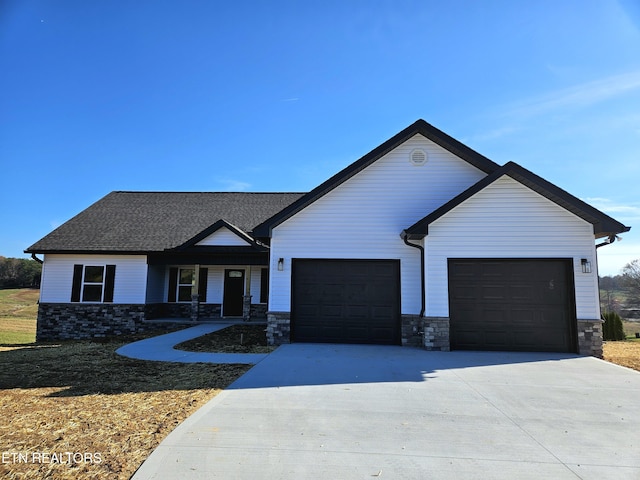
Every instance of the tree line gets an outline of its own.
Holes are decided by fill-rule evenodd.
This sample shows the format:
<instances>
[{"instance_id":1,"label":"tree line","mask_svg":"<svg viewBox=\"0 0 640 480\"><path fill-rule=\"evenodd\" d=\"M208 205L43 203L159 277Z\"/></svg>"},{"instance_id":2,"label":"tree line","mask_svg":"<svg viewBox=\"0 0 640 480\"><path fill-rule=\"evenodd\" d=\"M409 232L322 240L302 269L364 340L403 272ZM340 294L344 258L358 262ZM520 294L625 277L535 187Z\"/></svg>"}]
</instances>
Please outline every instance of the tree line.
<instances>
[{"instance_id":1,"label":"tree line","mask_svg":"<svg viewBox=\"0 0 640 480\"><path fill-rule=\"evenodd\" d=\"M599 279L601 295L601 301L603 310L610 312L621 312L625 310L626 316L635 317L636 312L640 312L640 259L636 259L626 265L622 270L622 274L614 276L606 276Z\"/></svg>"},{"instance_id":2,"label":"tree line","mask_svg":"<svg viewBox=\"0 0 640 480\"><path fill-rule=\"evenodd\" d=\"M40 263L32 259L10 258L0 256L0 289L17 288L39 288L42 268Z\"/></svg>"}]
</instances>

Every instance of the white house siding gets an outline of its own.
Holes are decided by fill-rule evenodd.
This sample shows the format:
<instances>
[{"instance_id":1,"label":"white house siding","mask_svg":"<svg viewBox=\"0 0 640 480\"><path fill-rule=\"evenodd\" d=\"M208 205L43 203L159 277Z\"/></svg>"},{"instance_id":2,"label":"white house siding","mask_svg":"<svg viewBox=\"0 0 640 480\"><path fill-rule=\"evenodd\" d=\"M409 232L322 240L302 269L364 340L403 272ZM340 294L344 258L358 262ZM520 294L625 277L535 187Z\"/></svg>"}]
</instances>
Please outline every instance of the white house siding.
<instances>
[{"instance_id":1,"label":"white house siding","mask_svg":"<svg viewBox=\"0 0 640 480\"><path fill-rule=\"evenodd\" d=\"M401 259L402 314L418 314L421 306L420 281L420 255L417 249L406 246L399 236L402 231L485 176L484 173L420 135L416 135L278 226L274 228L271 243L270 287L269 310L290 312L291 258ZM422 166L414 166L408 159L414 148L421 148L428 153L428 162ZM284 271L277 271L278 258L284 258Z\"/></svg>"},{"instance_id":2,"label":"white house siding","mask_svg":"<svg viewBox=\"0 0 640 480\"><path fill-rule=\"evenodd\" d=\"M250 245L249 243L230 230L225 227L222 227L196 244L198 246L245 246Z\"/></svg>"},{"instance_id":3,"label":"white house siding","mask_svg":"<svg viewBox=\"0 0 640 480\"><path fill-rule=\"evenodd\" d=\"M91 265L116 265L113 303L128 304L145 304L147 277L147 267L146 256L142 255L79 255L57 254L46 254L44 258L43 272L41 283L41 294L40 303L70 303L74 264Z\"/></svg>"},{"instance_id":4,"label":"white house siding","mask_svg":"<svg viewBox=\"0 0 640 480\"><path fill-rule=\"evenodd\" d=\"M592 225L524 186L509 177L503 177L492 184L430 225L428 235L425 239L426 252L427 316L449 317L447 266L447 258L573 258L577 313L577 319L600 319L595 245ZM581 261L582 257L592 262L592 274L582 274Z\"/></svg>"}]
</instances>

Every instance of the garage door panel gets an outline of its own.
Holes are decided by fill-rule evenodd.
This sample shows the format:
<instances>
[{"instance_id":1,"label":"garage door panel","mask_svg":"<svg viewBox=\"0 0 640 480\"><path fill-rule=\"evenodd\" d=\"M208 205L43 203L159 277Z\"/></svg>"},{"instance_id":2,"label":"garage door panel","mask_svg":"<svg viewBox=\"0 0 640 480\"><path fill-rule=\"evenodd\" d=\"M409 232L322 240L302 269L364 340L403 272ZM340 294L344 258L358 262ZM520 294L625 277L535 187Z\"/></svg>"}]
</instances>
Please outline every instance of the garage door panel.
<instances>
[{"instance_id":1,"label":"garage door panel","mask_svg":"<svg viewBox=\"0 0 640 480\"><path fill-rule=\"evenodd\" d=\"M292 326L292 337L294 341L332 342L339 343L373 343L400 344L400 323L399 262L395 260L345 260L293 259Z\"/></svg>"},{"instance_id":2,"label":"garage door panel","mask_svg":"<svg viewBox=\"0 0 640 480\"><path fill-rule=\"evenodd\" d=\"M571 260L561 259L489 259L450 259L449 264L450 327L451 347L455 349L576 352L575 328L575 302L573 291ZM469 272L476 272L475 276Z\"/></svg>"},{"instance_id":3,"label":"garage door panel","mask_svg":"<svg viewBox=\"0 0 640 480\"><path fill-rule=\"evenodd\" d=\"M491 301L504 299L506 293L504 285L497 285L486 285L481 288L481 300L487 300Z\"/></svg>"},{"instance_id":4,"label":"garage door panel","mask_svg":"<svg viewBox=\"0 0 640 480\"><path fill-rule=\"evenodd\" d=\"M364 305L347 305L345 308L345 315L355 320L358 319L367 319L369 316L369 307Z\"/></svg>"}]
</instances>

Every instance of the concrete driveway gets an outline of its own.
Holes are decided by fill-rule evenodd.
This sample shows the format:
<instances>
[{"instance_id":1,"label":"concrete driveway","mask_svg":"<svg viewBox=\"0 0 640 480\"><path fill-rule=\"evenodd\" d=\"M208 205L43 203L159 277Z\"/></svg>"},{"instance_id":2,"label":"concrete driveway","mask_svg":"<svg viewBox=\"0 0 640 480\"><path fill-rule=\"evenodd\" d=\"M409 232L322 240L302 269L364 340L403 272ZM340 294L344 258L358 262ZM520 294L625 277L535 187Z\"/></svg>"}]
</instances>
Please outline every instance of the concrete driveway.
<instances>
[{"instance_id":1,"label":"concrete driveway","mask_svg":"<svg viewBox=\"0 0 640 480\"><path fill-rule=\"evenodd\" d=\"M378 477L392 479L640 479L640 373L593 358L572 355L483 352L429 352L409 348L373 346L294 344L280 347L172 432L136 473L134 480L175 478L276 479L369 479Z\"/></svg>"}]
</instances>

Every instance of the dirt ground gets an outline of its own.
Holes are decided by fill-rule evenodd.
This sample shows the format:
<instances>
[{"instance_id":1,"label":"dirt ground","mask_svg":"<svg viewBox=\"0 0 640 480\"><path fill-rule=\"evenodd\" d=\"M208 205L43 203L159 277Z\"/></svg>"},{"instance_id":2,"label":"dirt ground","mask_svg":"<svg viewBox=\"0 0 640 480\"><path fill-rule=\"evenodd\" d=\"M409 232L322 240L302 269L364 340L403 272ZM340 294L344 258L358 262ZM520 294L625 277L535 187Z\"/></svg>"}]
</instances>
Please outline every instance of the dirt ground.
<instances>
[{"instance_id":1,"label":"dirt ground","mask_svg":"<svg viewBox=\"0 0 640 480\"><path fill-rule=\"evenodd\" d=\"M635 370L640 371L640 341L618 341L616 342L605 342L604 347L604 359L610 362L618 364Z\"/></svg>"},{"instance_id":2,"label":"dirt ground","mask_svg":"<svg viewBox=\"0 0 640 480\"><path fill-rule=\"evenodd\" d=\"M174 348L181 350L200 352L250 353L269 353L277 347L267 346L266 333L265 334L266 325L245 325L239 324L224 329L201 337L178 344Z\"/></svg>"},{"instance_id":3,"label":"dirt ground","mask_svg":"<svg viewBox=\"0 0 640 480\"><path fill-rule=\"evenodd\" d=\"M70 342L53 345L33 345L22 347L2 347L0 354L0 478L17 479L128 479L166 435L186 418L245 372L250 366L235 365L183 364L132 360L116 355L114 351L126 342Z\"/></svg>"}]
</instances>

